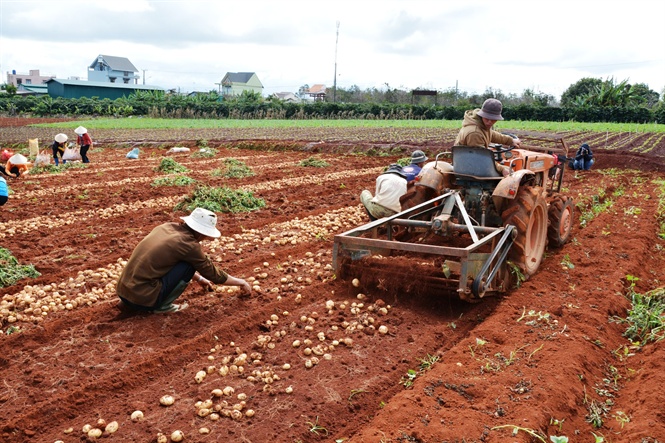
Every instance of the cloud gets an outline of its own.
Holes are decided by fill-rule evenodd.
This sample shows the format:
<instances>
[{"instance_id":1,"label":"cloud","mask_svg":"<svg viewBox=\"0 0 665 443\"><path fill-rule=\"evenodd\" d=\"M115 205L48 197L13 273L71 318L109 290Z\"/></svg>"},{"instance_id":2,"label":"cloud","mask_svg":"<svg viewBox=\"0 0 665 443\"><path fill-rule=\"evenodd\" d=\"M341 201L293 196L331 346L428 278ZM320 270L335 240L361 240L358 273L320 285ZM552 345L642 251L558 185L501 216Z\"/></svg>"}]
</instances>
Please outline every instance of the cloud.
<instances>
[{"instance_id":1,"label":"cloud","mask_svg":"<svg viewBox=\"0 0 665 443\"><path fill-rule=\"evenodd\" d=\"M0 0L0 64L2 71L39 69L44 74L87 79L87 66L100 54L127 57L145 76L146 83L183 91L215 89L226 72L255 71L265 87L264 94L281 91L295 91L304 84L324 83L331 87L335 79L339 87L428 87L442 90L455 87L470 93L480 93L489 88L517 94L528 88L557 96L582 77L626 79L647 84L659 93L665 86L665 56L663 52L665 3L658 0L605 0L601 3L567 0L519 1L468 0L463 2L432 0L330 0L299 1L245 0L241 2L198 1L15 1Z\"/></svg>"}]
</instances>

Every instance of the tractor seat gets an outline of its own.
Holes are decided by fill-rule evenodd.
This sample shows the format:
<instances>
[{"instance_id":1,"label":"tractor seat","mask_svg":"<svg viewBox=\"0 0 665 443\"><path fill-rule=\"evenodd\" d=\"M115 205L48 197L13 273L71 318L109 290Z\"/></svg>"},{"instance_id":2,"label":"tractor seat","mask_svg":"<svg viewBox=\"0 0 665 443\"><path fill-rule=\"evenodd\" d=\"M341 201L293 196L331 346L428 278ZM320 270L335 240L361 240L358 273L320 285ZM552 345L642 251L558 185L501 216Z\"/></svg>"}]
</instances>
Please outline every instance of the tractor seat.
<instances>
[{"instance_id":1,"label":"tractor seat","mask_svg":"<svg viewBox=\"0 0 665 443\"><path fill-rule=\"evenodd\" d=\"M503 178L502 174L496 169L494 154L491 150L483 147L452 146L453 168L453 172L455 176L469 176L475 179L483 180L487 179L492 180Z\"/></svg>"}]
</instances>

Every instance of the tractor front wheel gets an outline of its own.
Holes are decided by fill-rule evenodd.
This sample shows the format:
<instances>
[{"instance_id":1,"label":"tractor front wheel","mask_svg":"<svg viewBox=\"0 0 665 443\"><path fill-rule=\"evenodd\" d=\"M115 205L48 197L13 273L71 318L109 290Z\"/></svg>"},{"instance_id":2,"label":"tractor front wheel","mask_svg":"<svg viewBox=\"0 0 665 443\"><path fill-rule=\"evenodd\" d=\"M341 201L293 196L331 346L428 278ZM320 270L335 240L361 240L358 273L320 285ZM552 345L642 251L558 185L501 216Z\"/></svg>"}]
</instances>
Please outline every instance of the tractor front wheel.
<instances>
[{"instance_id":1,"label":"tractor front wheel","mask_svg":"<svg viewBox=\"0 0 665 443\"><path fill-rule=\"evenodd\" d=\"M547 242L548 214L546 201L541 187L531 186L523 186L518 192L516 198L508 202L505 210L501 213L504 226L509 224L515 226L517 233L514 243L507 258L520 268L525 277L528 278L536 272L543 258Z\"/></svg>"},{"instance_id":2,"label":"tractor front wheel","mask_svg":"<svg viewBox=\"0 0 665 443\"><path fill-rule=\"evenodd\" d=\"M569 241L572 230L574 210L573 200L569 197L558 195L550 203L548 211L549 222L548 233L549 246L559 248Z\"/></svg>"}]
</instances>

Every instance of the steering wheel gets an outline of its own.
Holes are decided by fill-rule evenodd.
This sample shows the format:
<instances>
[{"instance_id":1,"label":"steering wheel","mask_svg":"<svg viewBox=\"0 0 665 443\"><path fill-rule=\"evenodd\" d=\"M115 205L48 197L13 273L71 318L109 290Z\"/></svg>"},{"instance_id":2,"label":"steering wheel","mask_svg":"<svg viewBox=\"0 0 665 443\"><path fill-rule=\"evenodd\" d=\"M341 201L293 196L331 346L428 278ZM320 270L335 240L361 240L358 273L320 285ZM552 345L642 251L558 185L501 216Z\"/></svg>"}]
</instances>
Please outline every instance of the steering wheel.
<instances>
[{"instance_id":1,"label":"steering wheel","mask_svg":"<svg viewBox=\"0 0 665 443\"><path fill-rule=\"evenodd\" d=\"M516 146L512 146L505 148L502 146L504 145L494 145L496 146L492 146L493 153L494 155L495 161L500 162L502 159L502 154L505 153L512 151L515 147Z\"/></svg>"}]
</instances>

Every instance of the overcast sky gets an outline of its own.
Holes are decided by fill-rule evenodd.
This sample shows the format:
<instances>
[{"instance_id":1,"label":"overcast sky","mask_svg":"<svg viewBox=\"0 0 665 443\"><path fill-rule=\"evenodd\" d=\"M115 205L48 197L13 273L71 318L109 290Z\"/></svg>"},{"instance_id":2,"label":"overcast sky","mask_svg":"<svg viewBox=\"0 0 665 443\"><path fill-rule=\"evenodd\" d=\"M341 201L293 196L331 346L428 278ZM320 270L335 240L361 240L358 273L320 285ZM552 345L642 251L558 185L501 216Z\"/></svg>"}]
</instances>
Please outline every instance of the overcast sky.
<instances>
[{"instance_id":1,"label":"overcast sky","mask_svg":"<svg viewBox=\"0 0 665 443\"><path fill-rule=\"evenodd\" d=\"M665 1L659 0L315 0L256 0L176 1L118 0L56 1L0 0L0 67L4 84L10 71L25 74L36 68L43 75L87 80L87 69L100 54L128 58L138 70L142 83L185 92L215 90L226 72L255 72L264 86L264 96L277 92L296 92L303 84L333 86L336 69L338 87L391 88L457 89L471 93L481 93L490 88L520 95L526 88L559 97L570 85L585 77L644 83L660 94L665 87Z\"/></svg>"}]
</instances>

